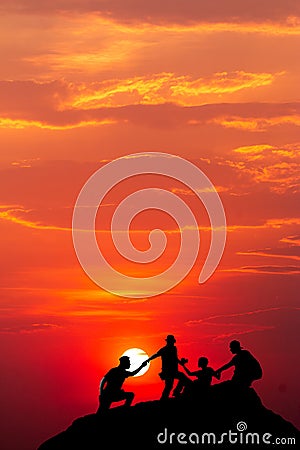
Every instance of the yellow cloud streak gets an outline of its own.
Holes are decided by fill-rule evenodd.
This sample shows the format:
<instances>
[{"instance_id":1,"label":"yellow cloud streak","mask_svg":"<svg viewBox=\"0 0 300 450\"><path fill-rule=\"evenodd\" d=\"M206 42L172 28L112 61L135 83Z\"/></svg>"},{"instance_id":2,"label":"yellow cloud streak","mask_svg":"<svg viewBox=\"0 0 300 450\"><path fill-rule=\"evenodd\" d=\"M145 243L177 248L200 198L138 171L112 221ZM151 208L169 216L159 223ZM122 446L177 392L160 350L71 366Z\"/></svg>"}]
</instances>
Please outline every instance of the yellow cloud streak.
<instances>
[{"instance_id":1,"label":"yellow cloud streak","mask_svg":"<svg viewBox=\"0 0 300 450\"><path fill-rule=\"evenodd\" d=\"M32 228L41 230L62 231L66 231L70 232L71 228L52 225L46 225L17 217L15 213L27 213L32 210L16 209L11 209L7 211L0 211L0 219L14 223L28 228ZM289 226L300 225L300 218L288 218L284 219L270 219L262 224L254 225L231 225L227 226L227 232L240 231L246 229L252 229L281 228L285 226ZM186 226L182 229L174 229L164 230L164 232L168 234L179 233L184 230L189 231L200 231L211 232L211 226L200 226L195 228L194 226ZM145 230L138 229L134 230L130 230L130 233L149 234L151 230ZM112 233L109 229L107 230L96 230L96 233ZM118 233L127 233L127 230L119 230ZM222 227L215 229L216 231Z\"/></svg>"},{"instance_id":2,"label":"yellow cloud streak","mask_svg":"<svg viewBox=\"0 0 300 450\"><path fill-rule=\"evenodd\" d=\"M19 209L16 209L12 210L4 211L0 212L0 219L1 219L29 228L37 229L41 230L62 231L71 231L71 229L69 228L61 227L50 225L44 225L40 223L36 222L29 221L25 219L23 219L14 215L16 212L27 213L31 211L29 210Z\"/></svg>"},{"instance_id":3,"label":"yellow cloud streak","mask_svg":"<svg viewBox=\"0 0 300 450\"><path fill-rule=\"evenodd\" d=\"M296 126L300 126L300 115L288 115L284 116L281 116L269 118L244 118L233 116L226 118L217 118L212 120L211 122L222 126L226 128L234 128L249 131L261 132L265 131L269 127L287 124Z\"/></svg>"},{"instance_id":4,"label":"yellow cloud streak","mask_svg":"<svg viewBox=\"0 0 300 450\"><path fill-rule=\"evenodd\" d=\"M300 236L288 236L281 239L280 238L280 242L287 243L293 246L293 245L300 246Z\"/></svg>"},{"instance_id":5,"label":"yellow cloud streak","mask_svg":"<svg viewBox=\"0 0 300 450\"><path fill-rule=\"evenodd\" d=\"M262 224L254 225L256 224L242 225L231 225L227 226L227 231L230 232L241 231L255 229L271 229L269 228L279 229L287 226L291 226L300 225L300 218L292 218L288 219L272 219L268 220Z\"/></svg>"},{"instance_id":6,"label":"yellow cloud streak","mask_svg":"<svg viewBox=\"0 0 300 450\"><path fill-rule=\"evenodd\" d=\"M90 126L95 126L110 125L118 123L116 120L112 120L108 119L103 120L81 121L77 123L71 124L60 125L56 125L49 123L43 122L36 120L17 119L3 118L0 117L0 128L4 128L8 129L11 128L15 129L36 128L54 130L65 130L85 127Z\"/></svg>"},{"instance_id":7,"label":"yellow cloud streak","mask_svg":"<svg viewBox=\"0 0 300 450\"><path fill-rule=\"evenodd\" d=\"M212 193L216 191L219 192L225 192L229 191L230 188L229 187L221 186L216 186L212 187L208 187L201 189L196 189L194 193L194 191L190 189L174 188L171 189L171 192L175 194L178 194L186 196L194 196L195 194L195 192L199 194L202 193Z\"/></svg>"},{"instance_id":8,"label":"yellow cloud streak","mask_svg":"<svg viewBox=\"0 0 300 450\"><path fill-rule=\"evenodd\" d=\"M135 77L130 79L118 80L110 80L104 83L94 90L87 87L82 89L77 98L75 97L70 106L82 109L87 109L104 106L122 106L130 104L158 104L167 101L163 93L159 93L160 90L168 85L176 82L176 77L171 73L163 73L152 76L154 78L140 77Z\"/></svg>"},{"instance_id":9,"label":"yellow cloud streak","mask_svg":"<svg viewBox=\"0 0 300 450\"><path fill-rule=\"evenodd\" d=\"M133 21L128 25L117 20L105 18L92 13L88 13L80 16L73 15L72 19L84 25L77 30L77 35L84 35L87 31L90 33L97 33L100 29L104 27L111 30L115 33L120 32L123 36L127 34L137 36L141 38L142 35L151 36L161 32L166 33L177 34L220 33L244 33L265 34L277 36L288 35L300 35L300 25L298 17L292 16L288 17L285 23L275 22L247 22L243 23L231 22L203 22L183 24L175 23L141 23L140 19L138 23Z\"/></svg>"},{"instance_id":10,"label":"yellow cloud streak","mask_svg":"<svg viewBox=\"0 0 300 450\"><path fill-rule=\"evenodd\" d=\"M272 35L276 36L287 35L300 35L300 26L297 18L289 17L289 23L263 23L265 22L255 23L250 22L246 23L224 22L208 23L201 23L193 25L181 25L159 26L155 26L155 29L167 32L188 33L217 33L215 32L224 33L222 32L231 33L239 33L243 34L247 33ZM153 26L145 26L145 32L148 29L153 30Z\"/></svg>"},{"instance_id":11,"label":"yellow cloud streak","mask_svg":"<svg viewBox=\"0 0 300 450\"><path fill-rule=\"evenodd\" d=\"M294 218L290 218L274 219L270 219L266 222L267 226L269 226L275 228L281 228L282 226L291 225L300 225L300 218L298 217Z\"/></svg>"},{"instance_id":12,"label":"yellow cloud streak","mask_svg":"<svg viewBox=\"0 0 300 450\"><path fill-rule=\"evenodd\" d=\"M296 192L299 187L299 142L292 144L288 144L283 147L275 147L267 144L238 147L233 150L234 153L238 154L242 157L242 161L235 162L233 161L226 161L226 164L235 168L240 168L251 175L256 183L269 183L269 189L280 194L292 189ZM252 163L258 160L264 161L258 166Z\"/></svg>"},{"instance_id":13,"label":"yellow cloud streak","mask_svg":"<svg viewBox=\"0 0 300 450\"><path fill-rule=\"evenodd\" d=\"M268 167L264 167L261 171L257 170L254 174L256 181L284 183L288 185L284 187L296 185L299 183L299 166L297 163L285 162L274 164Z\"/></svg>"},{"instance_id":14,"label":"yellow cloud streak","mask_svg":"<svg viewBox=\"0 0 300 450\"><path fill-rule=\"evenodd\" d=\"M269 73L248 73L241 71L237 71L232 74L235 76L230 76L227 72L217 73L213 79L206 82L201 78L194 81L185 81L185 78L171 88L172 92L177 96L197 96L201 94L216 94L216 95L228 93L233 93L242 89L254 88L271 84L278 74L274 75Z\"/></svg>"},{"instance_id":15,"label":"yellow cloud streak","mask_svg":"<svg viewBox=\"0 0 300 450\"><path fill-rule=\"evenodd\" d=\"M233 151L236 153L247 154L245 155L252 154L256 154L264 152L266 150L272 150L275 148L272 146L267 144L263 145L259 144L259 145L246 146L235 148Z\"/></svg>"},{"instance_id":16,"label":"yellow cloud streak","mask_svg":"<svg viewBox=\"0 0 300 450\"><path fill-rule=\"evenodd\" d=\"M267 144L261 144L246 146L239 147L234 149L233 152L241 154L247 157L251 157L254 155L265 153L268 155L275 154L273 155L278 155L290 158L295 158L300 156L299 151L299 144L295 144L291 145L287 145L284 147L275 147L271 145Z\"/></svg>"},{"instance_id":17,"label":"yellow cloud streak","mask_svg":"<svg viewBox=\"0 0 300 450\"><path fill-rule=\"evenodd\" d=\"M254 251L252 252L239 252L235 253L238 255L247 256L257 256L274 258L291 259L296 260L300 260L300 257L296 255L289 255L263 252L264 251Z\"/></svg>"},{"instance_id":18,"label":"yellow cloud streak","mask_svg":"<svg viewBox=\"0 0 300 450\"><path fill-rule=\"evenodd\" d=\"M159 104L167 102L171 102L176 103L182 106L195 106L202 103L201 97L206 96L217 96L225 94L231 94L244 89L251 89L272 84L277 77L282 75L283 72L273 74L269 73L250 73L242 71L235 71L230 73L226 72L216 73L209 78L199 78L194 80L187 76L177 76L173 73L162 73L156 74L151 77L136 77L127 79L113 80L109 80L104 83L82 86L78 88L78 92L66 107L86 109L109 106L124 106L130 104Z\"/></svg>"}]
</instances>

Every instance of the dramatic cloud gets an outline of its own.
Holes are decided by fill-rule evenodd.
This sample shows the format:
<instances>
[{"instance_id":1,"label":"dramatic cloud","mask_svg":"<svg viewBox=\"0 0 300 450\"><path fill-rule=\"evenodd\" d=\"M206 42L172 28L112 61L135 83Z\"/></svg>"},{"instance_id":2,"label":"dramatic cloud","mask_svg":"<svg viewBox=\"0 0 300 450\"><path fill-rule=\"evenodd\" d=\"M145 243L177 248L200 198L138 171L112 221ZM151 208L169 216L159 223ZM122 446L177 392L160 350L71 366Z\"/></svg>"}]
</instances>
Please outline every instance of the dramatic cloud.
<instances>
[{"instance_id":1,"label":"dramatic cloud","mask_svg":"<svg viewBox=\"0 0 300 450\"><path fill-rule=\"evenodd\" d=\"M104 107L117 107L141 104L158 105L164 103L176 103L182 106L194 106L201 105L203 96L210 94L216 100L220 94L231 94L237 91L245 89L253 89L270 84L281 74L259 73L248 73L241 71L237 71L230 73L226 72L213 74L209 77L193 79L189 76L177 76L173 73L162 73L128 79L111 80L95 83L73 83L62 80L47 82L21 81L0 81L1 112L14 113L18 110L33 110L42 114L45 109L59 112L69 109L92 110Z\"/></svg>"},{"instance_id":2,"label":"dramatic cloud","mask_svg":"<svg viewBox=\"0 0 300 450\"><path fill-rule=\"evenodd\" d=\"M278 194L282 194L288 192L293 195L299 192L300 178L299 161L300 163L300 144L299 143L289 144L279 147L268 144L261 144L234 148L232 154L228 159L218 162L222 165L227 165L236 169L243 170L244 176L249 175L249 181L261 185L267 186L270 191Z\"/></svg>"},{"instance_id":3,"label":"dramatic cloud","mask_svg":"<svg viewBox=\"0 0 300 450\"><path fill-rule=\"evenodd\" d=\"M231 95L237 91L271 85L280 74L256 73L248 73L241 71L236 71L231 73L224 72L214 74L210 77L194 79L188 76L177 76L173 73L154 74L152 78L146 77L137 77L132 79L122 80L114 80L88 86L79 90L78 97L73 100L73 106L87 109L104 106L124 106L130 104L159 104L169 102L178 104L184 106L195 106L207 101L208 97L218 99L218 96L226 94Z\"/></svg>"},{"instance_id":4,"label":"dramatic cloud","mask_svg":"<svg viewBox=\"0 0 300 450\"><path fill-rule=\"evenodd\" d=\"M152 125L158 124L172 126L179 124L187 124L194 126L205 124L214 124L226 127L240 128L257 132L257 123L263 124L263 128L286 125L300 126L300 103L220 103L201 105L201 95L208 92L212 99L221 91L230 92L241 89L250 89L258 84L271 83L273 76L266 74L249 74L238 72L233 74L217 74L209 79L191 80L187 77L177 77L172 74L161 74L154 77L129 80L109 81L102 83L80 84L68 83L62 80L50 82L16 81L0 81L0 126L7 128L39 127L53 129L64 129L95 125L99 126L127 122ZM253 152L256 156L268 150L268 146L254 147L236 148L236 152L253 159ZM274 153L286 151L288 149L274 149ZM282 157L289 154L281 153ZM253 127L248 125L254 123Z\"/></svg>"}]
</instances>

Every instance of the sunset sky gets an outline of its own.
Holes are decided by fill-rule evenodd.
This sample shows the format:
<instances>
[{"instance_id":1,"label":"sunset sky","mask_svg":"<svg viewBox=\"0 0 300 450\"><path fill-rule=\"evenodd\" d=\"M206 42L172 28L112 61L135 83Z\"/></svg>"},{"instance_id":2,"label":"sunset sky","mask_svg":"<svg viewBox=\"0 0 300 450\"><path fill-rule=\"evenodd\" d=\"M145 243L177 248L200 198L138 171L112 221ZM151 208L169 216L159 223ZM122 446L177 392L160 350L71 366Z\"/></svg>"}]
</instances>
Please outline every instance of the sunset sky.
<instances>
[{"instance_id":1,"label":"sunset sky","mask_svg":"<svg viewBox=\"0 0 300 450\"><path fill-rule=\"evenodd\" d=\"M264 369L264 377L254 385L265 405L300 427L299 349L300 197L300 97L300 3L296 0L209 0L43 0L2 0L0 6L0 138L1 328L1 422L0 447L6 450L31 450L44 440L69 426L75 418L95 412L98 406L99 381L125 350L138 346L150 355L163 345L166 334L175 334L180 355L189 358L189 369L196 370L198 356L206 355L215 369L231 358L228 346L231 339L237 339L258 357ZM89 279L78 262L72 240L72 214L79 191L94 172L116 158L139 152L164 152L180 156L193 163L210 178L221 198L227 218L227 242L221 263L211 278L201 286L197 280L210 244L209 220L199 199L185 186L171 179L148 175L138 176L117 186L105 197L97 216L97 241L117 269L140 277L163 271L175 259L180 243L180 233L173 219L158 211L143 212L132 222L131 237L138 250L148 249L148 230L162 227L169 241L165 254L153 264L143 265L127 262L113 248L109 228L114 209L127 195L143 188L160 187L176 194L193 210L199 224L201 247L196 264L184 281L168 292L151 298L122 298L106 292ZM145 375L126 381L125 389L135 391L135 402L159 398L163 386L158 376L161 364L157 358ZM231 376L229 371L222 375L222 380Z\"/></svg>"}]
</instances>

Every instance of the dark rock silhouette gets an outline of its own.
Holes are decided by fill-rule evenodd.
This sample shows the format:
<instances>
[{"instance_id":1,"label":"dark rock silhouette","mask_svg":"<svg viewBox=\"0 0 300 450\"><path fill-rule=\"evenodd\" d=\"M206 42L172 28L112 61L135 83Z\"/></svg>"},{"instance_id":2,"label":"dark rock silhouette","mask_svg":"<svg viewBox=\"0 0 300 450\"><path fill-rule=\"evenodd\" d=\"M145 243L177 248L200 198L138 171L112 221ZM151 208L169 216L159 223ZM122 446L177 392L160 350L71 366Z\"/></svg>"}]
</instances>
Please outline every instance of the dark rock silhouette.
<instances>
[{"instance_id":1,"label":"dark rock silhouette","mask_svg":"<svg viewBox=\"0 0 300 450\"><path fill-rule=\"evenodd\" d=\"M118 448L139 449L190 448L232 448L247 449L271 447L282 448L295 448L300 441L300 433L295 426L264 406L253 388L244 388L237 391L235 387L230 381L213 385L208 396L204 399L196 398L173 398L166 401L152 401L139 403L134 406L127 408L122 406L113 408L102 414L91 414L75 420L68 429L41 444L38 450L57 450L80 449L85 450ZM275 439L283 439L282 445L269 445L275 443ZM294 439L296 443L292 445L287 445L288 439ZM249 443L245 444L247 438ZM222 439L222 443L217 442Z\"/></svg>"}]
</instances>

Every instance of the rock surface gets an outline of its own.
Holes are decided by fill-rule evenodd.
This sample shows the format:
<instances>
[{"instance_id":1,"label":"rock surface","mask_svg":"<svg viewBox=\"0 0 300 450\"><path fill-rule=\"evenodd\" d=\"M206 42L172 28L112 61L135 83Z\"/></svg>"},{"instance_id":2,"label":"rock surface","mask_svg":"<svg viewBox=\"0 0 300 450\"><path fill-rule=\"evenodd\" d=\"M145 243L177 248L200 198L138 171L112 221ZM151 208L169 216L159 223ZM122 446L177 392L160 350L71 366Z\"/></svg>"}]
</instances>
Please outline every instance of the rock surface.
<instances>
[{"instance_id":1,"label":"rock surface","mask_svg":"<svg viewBox=\"0 0 300 450\"><path fill-rule=\"evenodd\" d=\"M224 382L212 386L208 395L199 397L171 399L165 402L153 401L139 403L129 408L123 406L112 408L105 413L92 414L76 419L69 428L41 444L38 450L69 450L73 449L92 450L108 450L113 448L136 449L158 449L171 448L175 449L216 448L246 449L263 448L296 448L300 441L300 433L295 426L264 406L253 388L241 389L234 388L230 382Z\"/></svg>"}]
</instances>

